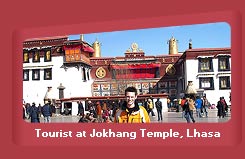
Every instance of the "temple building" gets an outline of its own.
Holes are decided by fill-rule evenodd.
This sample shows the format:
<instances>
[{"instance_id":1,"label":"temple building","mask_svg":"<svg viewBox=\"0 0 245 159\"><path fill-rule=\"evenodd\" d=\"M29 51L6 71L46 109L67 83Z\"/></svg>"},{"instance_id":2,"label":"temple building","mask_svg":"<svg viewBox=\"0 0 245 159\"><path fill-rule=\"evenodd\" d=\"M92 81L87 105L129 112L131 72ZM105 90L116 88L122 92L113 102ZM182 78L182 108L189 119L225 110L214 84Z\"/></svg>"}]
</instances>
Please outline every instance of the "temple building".
<instances>
[{"instance_id":1,"label":"temple building","mask_svg":"<svg viewBox=\"0 0 245 159\"><path fill-rule=\"evenodd\" d=\"M91 75L94 80L93 87L93 96L104 96L119 95L123 95L126 87L131 86L135 86L138 90L140 94L147 94L170 93L171 96L177 96L177 71L174 65L179 58L182 54L178 52L177 42L175 38L172 37L169 41L169 55L146 56L144 51L138 47L138 43L132 43L130 48L124 52L125 56L123 57L95 57L89 58L92 66ZM164 75L167 79L167 83L159 83L159 81Z\"/></svg>"},{"instance_id":2,"label":"temple building","mask_svg":"<svg viewBox=\"0 0 245 159\"><path fill-rule=\"evenodd\" d=\"M135 42L124 52L124 56L106 57L102 57L101 43L96 39L94 43L90 45L84 39L82 34L78 40L69 40L68 36L28 39L23 42L23 99L28 103L34 102L43 104L44 100L67 99L71 101L69 107L73 108L72 102L75 104L75 99L83 98L88 99L94 97L106 98L112 96L122 96L126 87L131 86L135 86L139 94L144 96L148 94L166 94L172 99L180 98L185 94L188 83L192 83L196 90L198 95L206 95L212 104L216 104L220 96L224 96L228 101L231 88L231 48L197 48L193 49L191 41L184 52L178 52L178 41L172 36L168 41L169 52L153 56L148 56L143 50L144 46L139 45ZM78 113L73 109L72 114Z\"/></svg>"}]
</instances>

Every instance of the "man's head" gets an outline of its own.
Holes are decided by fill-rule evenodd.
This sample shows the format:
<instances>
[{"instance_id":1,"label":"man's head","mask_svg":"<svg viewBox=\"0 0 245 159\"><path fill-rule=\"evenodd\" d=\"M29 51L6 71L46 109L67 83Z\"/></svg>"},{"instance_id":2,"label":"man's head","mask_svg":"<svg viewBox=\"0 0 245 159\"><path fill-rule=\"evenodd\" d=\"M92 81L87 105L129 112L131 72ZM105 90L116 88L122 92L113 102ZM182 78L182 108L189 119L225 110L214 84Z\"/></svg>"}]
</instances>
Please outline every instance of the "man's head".
<instances>
[{"instance_id":1,"label":"man's head","mask_svg":"<svg viewBox=\"0 0 245 159\"><path fill-rule=\"evenodd\" d=\"M129 87L125 90L125 94L127 103L127 107L129 108L133 108L135 105L135 101L137 97L137 89L134 87Z\"/></svg>"}]
</instances>

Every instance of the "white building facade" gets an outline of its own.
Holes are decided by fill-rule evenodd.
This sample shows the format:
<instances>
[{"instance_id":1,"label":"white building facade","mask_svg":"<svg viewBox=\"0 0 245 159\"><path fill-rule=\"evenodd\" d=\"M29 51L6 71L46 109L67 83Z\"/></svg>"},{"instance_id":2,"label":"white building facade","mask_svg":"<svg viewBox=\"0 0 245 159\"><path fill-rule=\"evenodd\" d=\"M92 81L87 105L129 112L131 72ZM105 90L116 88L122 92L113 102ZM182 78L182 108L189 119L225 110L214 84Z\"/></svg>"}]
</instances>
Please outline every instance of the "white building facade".
<instances>
[{"instance_id":1,"label":"white building facade","mask_svg":"<svg viewBox=\"0 0 245 159\"><path fill-rule=\"evenodd\" d=\"M224 97L228 104L230 104L231 82L231 53L230 48L222 48L208 49L190 49L185 52L181 58L183 61L180 66L181 71L184 76L182 81L184 81L182 92L184 91L188 83L188 81L192 81L194 86L197 91L201 91L207 98L211 104L216 104L220 97Z\"/></svg>"},{"instance_id":2,"label":"white building facade","mask_svg":"<svg viewBox=\"0 0 245 159\"><path fill-rule=\"evenodd\" d=\"M62 45L64 41L67 41L67 38L55 38L47 40L43 39L24 41L23 56L23 99L26 103L30 103L34 102L43 105L45 96L47 92L48 88L50 89L49 98L54 99L60 99L60 92L58 88L61 84L64 87L63 92L63 98L78 97L84 97L91 96L91 86L94 81L90 78L90 74L91 66L87 63L82 62L84 61L76 61L76 63L67 62L66 60L64 51L58 50L57 52L57 48L62 49ZM34 43L38 40L39 45L34 45ZM40 47L40 43L44 44ZM55 40L56 43L52 45ZM60 48L56 46L61 46ZM57 40L59 43L57 44Z\"/></svg>"}]
</instances>

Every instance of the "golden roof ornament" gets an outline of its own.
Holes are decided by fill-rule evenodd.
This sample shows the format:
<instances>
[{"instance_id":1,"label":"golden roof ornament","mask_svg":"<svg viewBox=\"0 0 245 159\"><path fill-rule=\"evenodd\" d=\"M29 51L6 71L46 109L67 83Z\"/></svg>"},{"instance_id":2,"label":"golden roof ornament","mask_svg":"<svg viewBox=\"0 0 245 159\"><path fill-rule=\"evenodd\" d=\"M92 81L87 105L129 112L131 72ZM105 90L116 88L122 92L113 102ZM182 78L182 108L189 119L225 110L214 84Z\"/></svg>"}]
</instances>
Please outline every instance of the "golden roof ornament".
<instances>
[{"instance_id":1,"label":"golden roof ornament","mask_svg":"<svg viewBox=\"0 0 245 159\"><path fill-rule=\"evenodd\" d=\"M137 43L133 43L131 44L132 52L138 52L138 44Z\"/></svg>"},{"instance_id":2,"label":"golden roof ornament","mask_svg":"<svg viewBox=\"0 0 245 159\"><path fill-rule=\"evenodd\" d=\"M126 51L127 53L131 52L131 49L129 47Z\"/></svg>"},{"instance_id":3,"label":"golden roof ornament","mask_svg":"<svg viewBox=\"0 0 245 159\"><path fill-rule=\"evenodd\" d=\"M173 64L169 64L166 68L165 72L169 75L175 75L176 71L176 70Z\"/></svg>"},{"instance_id":4,"label":"golden roof ornament","mask_svg":"<svg viewBox=\"0 0 245 159\"><path fill-rule=\"evenodd\" d=\"M93 57L101 57L101 47L100 49L101 44L102 43L98 42L97 38L96 41L93 43L94 53Z\"/></svg>"},{"instance_id":5,"label":"golden roof ornament","mask_svg":"<svg viewBox=\"0 0 245 159\"><path fill-rule=\"evenodd\" d=\"M83 41L84 41L84 34L80 34L80 40Z\"/></svg>"},{"instance_id":6,"label":"golden roof ornament","mask_svg":"<svg viewBox=\"0 0 245 159\"><path fill-rule=\"evenodd\" d=\"M168 41L169 47L169 53L170 55L174 54L178 54L178 48L177 44L178 40L176 40L172 35L172 38Z\"/></svg>"}]
</instances>

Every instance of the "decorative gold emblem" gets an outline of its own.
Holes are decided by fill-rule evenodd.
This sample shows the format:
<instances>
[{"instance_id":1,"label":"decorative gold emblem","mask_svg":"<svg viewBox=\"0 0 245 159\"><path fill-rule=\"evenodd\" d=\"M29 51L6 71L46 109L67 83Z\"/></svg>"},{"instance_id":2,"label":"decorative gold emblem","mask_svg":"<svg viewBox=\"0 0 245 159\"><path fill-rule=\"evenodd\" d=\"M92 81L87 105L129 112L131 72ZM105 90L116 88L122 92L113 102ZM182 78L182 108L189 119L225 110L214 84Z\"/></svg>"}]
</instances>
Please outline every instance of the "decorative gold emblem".
<instances>
[{"instance_id":1,"label":"decorative gold emblem","mask_svg":"<svg viewBox=\"0 0 245 159\"><path fill-rule=\"evenodd\" d=\"M103 67L99 67L96 71L96 77L99 78L104 78L106 75L106 71Z\"/></svg>"},{"instance_id":2,"label":"decorative gold emblem","mask_svg":"<svg viewBox=\"0 0 245 159\"><path fill-rule=\"evenodd\" d=\"M132 48L132 52L137 52L138 48L138 44L136 43L132 43L131 48Z\"/></svg>"},{"instance_id":3,"label":"decorative gold emblem","mask_svg":"<svg viewBox=\"0 0 245 159\"><path fill-rule=\"evenodd\" d=\"M172 65L174 64L169 64L166 69L167 70L165 70L168 75L174 75L176 72L176 70L174 66Z\"/></svg>"}]
</instances>

